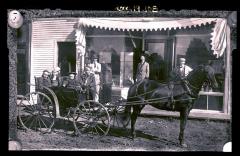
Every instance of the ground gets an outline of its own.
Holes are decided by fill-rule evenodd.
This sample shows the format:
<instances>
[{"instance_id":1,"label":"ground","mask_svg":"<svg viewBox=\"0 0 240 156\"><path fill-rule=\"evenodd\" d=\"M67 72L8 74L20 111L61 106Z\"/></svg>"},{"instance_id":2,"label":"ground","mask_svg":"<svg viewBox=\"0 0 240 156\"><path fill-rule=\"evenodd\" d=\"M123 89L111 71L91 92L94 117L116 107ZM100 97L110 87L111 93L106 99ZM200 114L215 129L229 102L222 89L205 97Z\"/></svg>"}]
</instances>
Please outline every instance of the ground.
<instances>
[{"instance_id":1,"label":"ground","mask_svg":"<svg viewBox=\"0 0 240 156\"><path fill-rule=\"evenodd\" d=\"M136 124L136 129L137 135L136 139L132 140L129 134L130 128L111 128L108 135L101 138L97 136L89 134L82 134L79 136L73 136L70 131L57 128L49 134L43 134L33 131L26 132L22 130L18 130L18 137L22 142L22 146L23 150L83 150L120 151L222 151L224 144L231 141L231 128L229 122L225 121L198 120L194 119L188 120L185 131L185 139L188 146L186 149L178 145L179 124L180 124L178 119L169 117L168 118L150 117L139 117ZM68 125L69 129L73 125Z\"/></svg>"}]
</instances>

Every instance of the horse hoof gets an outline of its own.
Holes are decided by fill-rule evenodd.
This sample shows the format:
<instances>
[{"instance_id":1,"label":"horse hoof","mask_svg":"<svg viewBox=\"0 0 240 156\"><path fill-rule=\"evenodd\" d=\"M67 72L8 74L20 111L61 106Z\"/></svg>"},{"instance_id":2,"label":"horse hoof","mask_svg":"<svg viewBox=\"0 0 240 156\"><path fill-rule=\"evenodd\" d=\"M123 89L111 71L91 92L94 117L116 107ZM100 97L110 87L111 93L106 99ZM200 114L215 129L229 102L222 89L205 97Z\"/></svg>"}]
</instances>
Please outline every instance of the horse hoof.
<instances>
[{"instance_id":1,"label":"horse hoof","mask_svg":"<svg viewBox=\"0 0 240 156\"><path fill-rule=\"evenodd\" d=\"M136 135L132 135L132 139L133 141L136 137Z\"/></svg>"},{"instance_id":2,"label":"horse hoof","mask_svg":"<svg viewBox=\"0 0 240 156\"><path fill-rule=\"evenodd\" d=\"M181 143L181 145L182 147L187 148L188 147L187 144L183 143Z\"/></svg>"}]
</instances>

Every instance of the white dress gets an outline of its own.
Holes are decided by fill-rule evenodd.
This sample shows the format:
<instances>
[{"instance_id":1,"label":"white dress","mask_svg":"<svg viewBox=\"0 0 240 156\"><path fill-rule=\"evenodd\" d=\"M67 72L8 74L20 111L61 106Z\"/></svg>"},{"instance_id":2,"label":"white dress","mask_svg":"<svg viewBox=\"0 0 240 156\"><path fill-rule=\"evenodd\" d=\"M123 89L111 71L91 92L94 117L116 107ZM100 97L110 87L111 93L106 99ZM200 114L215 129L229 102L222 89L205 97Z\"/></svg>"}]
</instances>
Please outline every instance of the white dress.
<instances>
[{"instance_id":1,"label":"white dress","mask_svg":"<svg viewBox=\"0 0 240 156\"><path fill-rule=\"evenodd\" d=\"M96 90L96 92L94 96L93 94L94 101L99 102L99 97L100 83L100 78L101 68L101 64L96 62L97 63L94 63L90 64L90 66L95 78Z\"/></svg>"}]
</instances>

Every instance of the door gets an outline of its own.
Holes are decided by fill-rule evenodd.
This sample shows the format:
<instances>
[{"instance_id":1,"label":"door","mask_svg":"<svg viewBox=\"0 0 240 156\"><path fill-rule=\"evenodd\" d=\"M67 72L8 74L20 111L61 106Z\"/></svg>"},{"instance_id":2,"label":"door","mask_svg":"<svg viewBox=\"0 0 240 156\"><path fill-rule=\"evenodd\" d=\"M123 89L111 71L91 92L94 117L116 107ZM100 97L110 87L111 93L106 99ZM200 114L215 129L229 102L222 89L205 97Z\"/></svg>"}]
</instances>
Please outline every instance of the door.
<instances>
[{"instance_id":1,"label":"door","mask_svg":"<svg viewBox=\"0 0 240 156\"><path fill-rule=\"evenodd\" d=\"M173 41L173 39L148 39L146 40L145 41L145 47L148 52L149 52L150 57L149 61L150 65L150 78L161 82L164 81L166 81L169 75L173 68L173 61L172 61L174 56Z\"/></svg>"},{"instance_id":2,"label":"door","mask_svg":"<svg viewBox=\"0 0 240 156\"><path fill-rule=\"evenodd\" d=\"M58 65L61 69L61 76L67 76L69 72L76 72L76 47L75 42L58 42Z\"/></svg>"}]
</instances>

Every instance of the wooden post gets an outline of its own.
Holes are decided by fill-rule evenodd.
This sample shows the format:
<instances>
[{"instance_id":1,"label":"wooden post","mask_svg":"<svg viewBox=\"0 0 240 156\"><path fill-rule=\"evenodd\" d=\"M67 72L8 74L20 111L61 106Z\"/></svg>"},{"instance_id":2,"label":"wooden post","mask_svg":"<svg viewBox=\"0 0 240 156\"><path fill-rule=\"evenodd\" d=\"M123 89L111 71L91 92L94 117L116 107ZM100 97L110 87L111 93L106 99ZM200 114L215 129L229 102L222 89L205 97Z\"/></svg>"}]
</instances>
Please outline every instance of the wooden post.
<instances>
[{"instance_id":1,"label":"wooden post","mask_svg":"<svg viewBox=\"0 0 240 156\"><path fill-rule=\"evenodd\" d=\"M231 65L230 61L231 57L231 39L230 28L228 24L227 24L226 28L226 32L227 44L226 49L225 68L225 77L224 94L224 113L225 113L230 115L231 113L231 77L230 79L231 73Z\"/></svg>"},{"instance_id":2,"label":"wooden post","mask_svg":"<svg viewBox=\"0 0 240 156\"><path fill-rule=\"evenodd\" d=\"M13 149L19 150L19 148L16 148L12 146L18 145L11 142L16 141L18 140L17 135L17 70L16 64L17 62L17 30L12 28L8 27L8 36L7 40L9 51L9 94L9 150L15 150Z\"/></svg>"},{"instance_id":3,"label":"wooden post","mask_svg":"<svg viewBox=\"0 0 240 156\"><path fill-rule=\"evenodd\" d=\"M85 59L86 43L86 31L83 25L81 25L81 21L79 19L79 25L77 29L76 30L76 35L75 33L76 39L76 58L77 56L76 63L76 71L78 72L78 76L80 76L82 71L84 70Z\"/></svg>"}]
</instances>

